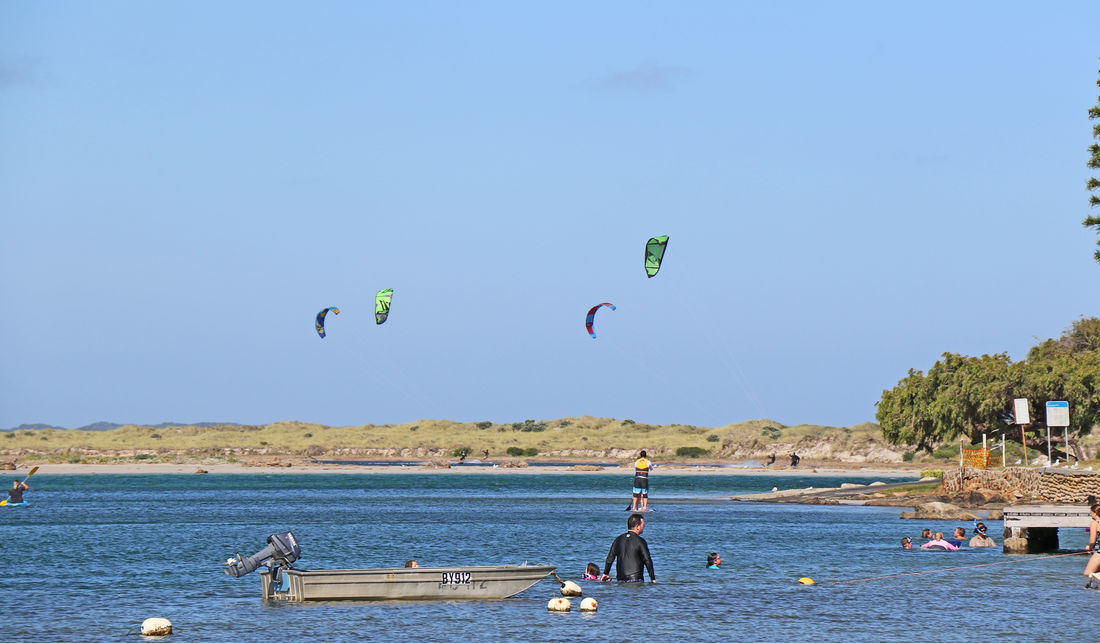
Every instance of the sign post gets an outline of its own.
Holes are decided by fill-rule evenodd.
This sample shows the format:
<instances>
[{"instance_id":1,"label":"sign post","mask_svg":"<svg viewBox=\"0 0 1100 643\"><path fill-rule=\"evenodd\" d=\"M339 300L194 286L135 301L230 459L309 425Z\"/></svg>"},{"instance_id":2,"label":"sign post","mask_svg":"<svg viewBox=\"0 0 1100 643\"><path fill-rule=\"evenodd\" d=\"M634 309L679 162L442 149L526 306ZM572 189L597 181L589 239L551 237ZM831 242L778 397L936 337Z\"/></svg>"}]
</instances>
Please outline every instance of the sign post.
<instances>
[{"instance_id":1,"label":"sign post","mask_svg":"<svg viewBox=\"0 0 1100 643\"><path fill-rule=\"evenodd\" d=\"M1028 399L1024 398L1014 398L1014 413L1015 423L1019 425L1021 437L1021 443L1023 451L1024 466L1028 466L1026 437L1023 426L1030 423Z\"/></svg>"},{"instance_id":2,"label":"sign post","mask_svg":"<svg viewBox=\"0 0 1100 643\"><path fill-rule=\"evenodd\" d=\"M1068 452L1069 446L1068 441L1069 411L1068 401L1048 401L1045 406L1046 410L1047 439L1048 445L1048 463L1051 459L1050 432L1050 427L1065 427L1066 439L1066 456L1068 462Z\"/></svg>"}]
</instances>

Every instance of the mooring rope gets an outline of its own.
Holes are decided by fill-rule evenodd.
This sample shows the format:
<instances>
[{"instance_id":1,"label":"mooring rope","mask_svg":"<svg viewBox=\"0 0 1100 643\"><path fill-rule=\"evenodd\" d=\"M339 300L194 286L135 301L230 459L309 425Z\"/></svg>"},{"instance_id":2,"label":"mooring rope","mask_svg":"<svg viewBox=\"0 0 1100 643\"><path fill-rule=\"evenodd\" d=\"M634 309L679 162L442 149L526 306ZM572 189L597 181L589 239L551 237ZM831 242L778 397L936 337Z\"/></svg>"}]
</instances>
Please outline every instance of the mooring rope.
<instances>
[{"instance_id":1,"label":"mooring rope","mask_svg":"<svg viewBox=\"0 0 1100 643\"><path fill-rule=\"evenodd\" d=\"M972 568L1016 563L1050 559L1060 557L1082 555L1092 553L1087 551L1081 551L1064 554L1060 554L1045 556L1036 556L1029 558L963 566L931 570L920 571L866 578L841 581L834 581L830 584L844 584L886 579L906 576L927 574Z\"/></svg>"}]
</instances>

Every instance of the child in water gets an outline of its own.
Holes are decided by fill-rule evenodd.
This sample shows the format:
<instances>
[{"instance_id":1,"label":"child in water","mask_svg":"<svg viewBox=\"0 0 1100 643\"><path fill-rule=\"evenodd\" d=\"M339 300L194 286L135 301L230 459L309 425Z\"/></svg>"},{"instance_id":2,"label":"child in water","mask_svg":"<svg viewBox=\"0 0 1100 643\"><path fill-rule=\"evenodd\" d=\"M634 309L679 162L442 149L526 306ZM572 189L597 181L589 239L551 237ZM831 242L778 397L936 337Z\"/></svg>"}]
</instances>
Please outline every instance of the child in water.
<instances>
[{"instance_id":1,"label":"child in water","mask_svg":"<svg viewBox=\"0 0 1100 643\"><path fill-rule=\"evenodd\" d=\"M716 552L710 552L707 557L707 569L720 569L719 565L721 564L722 560L720 554Z\"/></svg>"},{"instance_id":2,"label":"child in water","mask_svg":"<svg viewBox=\"0 0 1100 643\"><path fill-rule=\"evenodd\" d=\"M589 563L586 567L584 574L582 575L582 579L588 581L598 581L600 578L600 568L594 563Z\"/></svg>"}]
</instances>

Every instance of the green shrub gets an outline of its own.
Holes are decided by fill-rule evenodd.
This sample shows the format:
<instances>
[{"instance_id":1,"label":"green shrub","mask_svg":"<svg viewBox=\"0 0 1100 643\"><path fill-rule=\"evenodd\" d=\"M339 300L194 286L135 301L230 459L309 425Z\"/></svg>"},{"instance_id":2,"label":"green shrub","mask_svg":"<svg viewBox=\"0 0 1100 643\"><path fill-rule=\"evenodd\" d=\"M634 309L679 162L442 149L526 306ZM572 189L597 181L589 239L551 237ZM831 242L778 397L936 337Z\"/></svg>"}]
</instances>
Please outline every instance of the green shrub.
<instances>
[{"instance_id":1,"label":"green shrub","mask_svg":"<svg viewBox=\"0 0 1100 643\"><path fill-rule=\"evenodd\" d=\"M82 462L82 456L78 455L70 455L65 458L68 463L78 464Z\"/></svg>"},{"instance_id":2,"label":"green shrub","mask_svg":"<svg viewBox=\"0 0 1100 643\"><path fill-rule=\"evenodd\" d=\"M311 433L307 433L302 436L305 438L309 438L313 437L313 434Z\"/></svg>"},{"instance_id":3,"label":"green shrub","mask_svg":"<svg viewBox=\"0 0 1100 643\"><path fill-rule=\"evenodd\" d=\"M153 458L153 456L149 454L138 454L133 457L134 460L149 460Z\"/></svg>"},{"instance_id":4,"label":"green shrub","mask_svg":"<svg viewBox=\"0 0 1100 643\"><path fill-rule=\"evenodd\" d=\"M902 458L904 462L912 462L915 456L914 452L908 451L903 454Z\"/></svg>"},{"instance_id":5,"label":"green shrub","mask_svg":"<svg viewBox=\"0 0 1100 643\"><path fill-rule=\"evenodd\" d=\"M512 431L533 432L541 432L547 430L547 424L540 422L536 422L533 420L529 419L522 423L518 422L511 424Z\"/></svg>"},{"instance_id":6,"label":"green shrub","mask_svg":"<svg viewBox=\"0 0 1100 643\"><path fill-rule=\"evenodd\" d=\"M920 478L933 477L942 479L944 474L944 470L925 470L920 472Z\"/></svg>"},{"instance_id":7,"label":"green shrub","mask_svg":"<svg viewBox=\"0 0 1100 643\"><path fill-rule=\"evenodd\" d=\"M414 425L408 428L412 432L418 431L419 425Z\"/></svg>"},{"instance_id":8,"label":"green shrub","mask_svg":"<svg viewBox=\"0 0 1100 643\"><path fill-rule=\"evenodd\" d=\"M491 428L493 422L486 421L476 422L476 427L481 430L485 430Z\"/></svg>"},{"instance_id":9,"label":"green shrub","mask_svg":"<svg viewBox=\"0 0 1100 643\"><path fill-rule=\"evenodd\" d=\"M13 432L8 432L5 434L5 438L10 439L14 438L15 437Z\"/></svg>"},{"instance_id":10,"label":"green shrub","mask_svg":"<svg viewBox=\"0 0 1100 643\"><path fill-rule=\"evenodd\" d=\"M680 447L676 450L676 455L680 457L697 458L707 454L708 450L700 447L688 446Z\"/></svg>"},{"instance_id":11,"label":"green shrub","mask_svg":"<svg viewBox=\"0 0 1100 643\"><path fill-rule=\"evenodd\" d=\"M538 449L534 448L527 448L526 450L525 448L523 455L528 456L537 456L539 453Z\"/></svg>"},{"instance_id":12,"label":"green shrub","mask_svg":"<svg viewBox=\"0 0 1100 643\"><path fill-rule=\"evenodd\" d=\"M778 439L781 435L781 430L776 427L772 426L767 426L762 429L761 434L766 437L770 439Z\"/></svg>"},{"instance_id":13,"label":"green shrub","mask_svg":"<svg viewBox=\"0 0 1100 643\"><path fill-rule=\"evenodd\" d=\"M707 443L708 442L719 442L720 439L718 435L714 434L709 434L706 438Z\"/></svg>"},{"instance_id":14,"label":"green shrub","mask_svg":"<svg viewBox=\"0 0 1100 643\"><path fill-rule=\"evenodd\" d=\"M635 424L635 421L631 419L625 419L621 421L621 425L624 426L631 425Z\"/></svg>"},{"instance_id":15,"label":"green shrub","mask_svg":"<svg viewBox=\"0 0 1100 643\"><path fill-rule=\"evenodd\" d=\"M565 428L571 425L572 423L571 421L567 420L562 420L559 424L560 429L561 428Z\"/></svg>"},{"instance_id":16,"label":"green shrub","mask_svg":"<svg viewBox=\"0 0 1100 643\"><path fill-rule=\"evenodd\" d=\"M152 433L149 437L153 439L161 439L162 437L160 434L156 433Z\"/></svg>"},{"instance_id":17,"label":"green shrub","mask_svg":"<svg viewBox=\"0 0 1100 643\"><path fill-rule=\"evenodd\" d=\"M262 446L267 446L268 444L269 443L265 441L261 441L258 443Z\"/></svg>"},{"instance_id":18,"label":"green shrub","mask_svg":"<svg viewBox=\"0 0 1100 643\"><path fill-rule=\"evenodd\" d=\"M460 447L453 450L452 455L454 457L461 457L469 452L469 448L464 447Z\"/></svg>"},{"instance_id":19,"label":"green shrub","mask_svg":"<svg viewBox=\"0 0 1100 643\"><path fill-rule=\"evenodd\" d=\"M959 447L957 444L947 443L933 450L932 456L938 458L957 458L959 455Z\"/></svg>"},{"instance_id":20,"label":"green shrub","mask_svg":"<svg viewBox=\"0 0 1100 643\"><path fill-rule=\"evenodd\" d=\"M524 455L526 451L522 448L513 446L506 449L506 454L513 457L519 457Z\"/></svg>"}]
</instances>

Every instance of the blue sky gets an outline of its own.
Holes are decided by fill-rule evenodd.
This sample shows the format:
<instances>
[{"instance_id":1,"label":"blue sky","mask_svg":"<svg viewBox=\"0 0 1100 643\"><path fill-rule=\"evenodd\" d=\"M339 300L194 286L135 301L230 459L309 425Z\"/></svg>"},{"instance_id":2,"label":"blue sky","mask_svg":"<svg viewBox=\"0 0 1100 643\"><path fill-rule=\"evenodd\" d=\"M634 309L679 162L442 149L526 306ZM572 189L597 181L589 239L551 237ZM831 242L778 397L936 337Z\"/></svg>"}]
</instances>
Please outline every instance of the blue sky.
<instances>
[{"instance_id":1,"label":"blue sky","mask_svg":"<svg viewBox=\"0 0 1100 643\"><path fill-rule=\"evenodd\" d=\"M927 369L943 351L1024 355L1038 339L1057 336L1081 315L1100 315L1100 268L1091 257L1097 237L1079 223L1088 214L1085 165L1099 61L1094 3L863 3L429 2L231 3L53 2L0 4L0 428L23 423L298 420L338 425L444 419L499 422L590 415L713 426L765 416L780 422L846 425L874 419L874 403L911 368ZM671 236L661 274L647 280L641 263L646 239ZM373 293L395 289L389 322L373 324ZM583 330L586 310L604 300L618 307L598 314L596 341ZM317 310L340 306L323 341L312 330Z\"/></svg>"}]
</instances>

